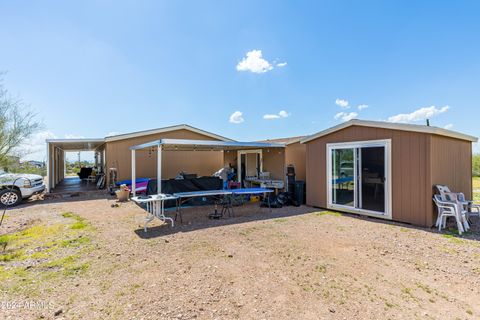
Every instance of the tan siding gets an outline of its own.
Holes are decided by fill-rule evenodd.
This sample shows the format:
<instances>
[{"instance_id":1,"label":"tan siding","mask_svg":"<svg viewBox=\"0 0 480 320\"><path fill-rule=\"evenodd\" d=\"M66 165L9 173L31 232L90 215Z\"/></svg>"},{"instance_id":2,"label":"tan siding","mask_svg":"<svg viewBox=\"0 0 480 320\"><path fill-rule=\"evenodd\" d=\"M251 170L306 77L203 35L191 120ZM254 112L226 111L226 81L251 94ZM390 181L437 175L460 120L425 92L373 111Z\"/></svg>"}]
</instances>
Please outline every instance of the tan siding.
<instances>
[{"instance_id":1,"label":"tan siding","mask_svg":"<svg viewBox=\"0 0 480 320\"><path fill-rule=\"evenodd\" d=\"M306 145L298 142L286 146L285 151L285 159L286 165L294 165L295 169L296 176L296 180L301 180L305 181L306 173Z\"/></svg>"},{"instance_id":2,"label":"tan siding","mask_svg":"<svg viewBox=\"0 0 480 320\"><path fill-rule=\"evenodd\" d=\"M202 140L214 140L216 139L183 129L174 131L110 142L106 142L106 152L107 174L109 168L117 168L118 172L118 180L131 179L131 154L130 147L136 145L160 139L179 139ZM210 175L223 166L223 153L219 151L167 151L162 153L162 178L173 178L182 170L191 173L195 173L200 176L205 175ZM136 163L137 177L145 177L156 178L156 150L150 151L146 149L137 151Z\"/></svg>"},{"instance_id":3,"label":"tan siding","mask_svg":"<svg viewBox=\"0 0 480 320\"><path fill-rule=\"evenodd\" d=\"M307 204L318 207L326 207L327 198L326 197L326 189L325 185L326 181L326 174L325 145L319 139L315 139L307 144L306 162L306 180Z\"/></svg>"},{"instance_id":4,"label":"tan siding","mask_svg":"<svg viewBox=\"0 0 480 320\"><path fill-rule=\"evenodd\" d=\"M459 192L463 192L468 199L472 199L472 146L471 142L440 136L436 136L432 135L431 140L431 157L430 161L431 167L431 186L438 184L447 185L452 191ZM430 207L433 212L433 204L430 202ZM433 224L433 218L429 223Z\"/></svg>"},{"instance_id":5,"label":"tan siding","mask_svg":"<svg viewBox=\"0 0 480 320\"><path fill-rule=\"evenodd\" d=\"M286 175L285 170L285 153L284 149L274 148L268 149L263 149L263 171L270 172L272 179L284 180Z\"/></svg>"},{"instance_id":6,"label":"tan siding","mask_svg":"<svg viewBox=\"0 0 480 320\"><path fill-rule=\"evenodd\" d=\"M229 151L225 151L224 154L224 167L229 167L227 166L231 165L236 168L237 166L237 151L235 150L231 150Z\"/></svg>"},{"instance_id":7,"label":"tan siding","mask_svg":"<svg viewBox=\"0 0 480 320\"><path fill-rule=\"evenodd\" d=\"M392 139L392 216L393 220L411 223L418 225L426 225L432 215L430 202L431 194L427 200L427 195L424 191L427 187L427 162L429 150L428 139L429 135L421 133L356 126L352 126L323 137L307 142L306 170L307 182L307 204L323 208L327 206L326 167L326 143Z\"/></svg>"},{"instance_id":8,"label":"tan siding","mask_svg":"<svg viewBox=\"0 0 480 320\"><path fill-rule=\"evenodd\" d=\"M283 149L271 148L262 148L263 162L263 172L270 172L272 178L275 179L284 180L286 172L285 171L285 152ZM237 169L238 161L238 150L233 150L224 152L224 166L228 166L230 164Z\"/></svg>"}]
</instances>

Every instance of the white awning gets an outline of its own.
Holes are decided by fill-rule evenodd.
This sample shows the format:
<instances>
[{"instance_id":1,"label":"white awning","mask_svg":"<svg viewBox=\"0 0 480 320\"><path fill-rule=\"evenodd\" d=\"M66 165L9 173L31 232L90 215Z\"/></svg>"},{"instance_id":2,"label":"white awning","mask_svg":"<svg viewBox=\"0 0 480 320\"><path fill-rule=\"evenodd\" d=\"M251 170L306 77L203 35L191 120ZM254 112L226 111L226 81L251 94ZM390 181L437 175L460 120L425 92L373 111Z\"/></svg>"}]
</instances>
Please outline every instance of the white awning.
<instances>
[{"instance_id":1,"label":"white awning","mask_svg":"<svg viewBox=\"0 0 480 320\"><path fill-rule=\"evenodd\" d=\"M211 151L234 150L247 150L263 148L286 148L284 143L247 142L225 141L194 140L179 139L162 139L130 147L130 150L137 150L154 147L160 147L164 150L179 151Z\"/></svg>"},{"instance_id":2,"label":"white awning","mask_svg":"<svg viewBox=\"0 0 480 320\"><path fill-rule=\"evenodd\" d=\"M94 151L105 143L105 139L46 139L47 144L52 145L61 149L68 152L83 151Z\"/></svg>"}]
</instances>

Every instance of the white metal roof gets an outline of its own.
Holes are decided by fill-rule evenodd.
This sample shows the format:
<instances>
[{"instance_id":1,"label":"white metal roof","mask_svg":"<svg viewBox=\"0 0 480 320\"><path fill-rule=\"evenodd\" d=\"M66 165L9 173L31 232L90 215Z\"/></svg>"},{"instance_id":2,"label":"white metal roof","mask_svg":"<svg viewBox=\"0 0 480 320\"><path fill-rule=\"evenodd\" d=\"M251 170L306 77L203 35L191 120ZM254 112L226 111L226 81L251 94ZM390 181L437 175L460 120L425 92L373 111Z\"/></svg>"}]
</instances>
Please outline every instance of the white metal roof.
<instances>
[{"instance_id":1,"label":"white metal roof","mask_svg":"<svg viewBox=\"0 0 480 320\"><path fill-rule=\"evenodd\" d=\"M286 144L280 143L247 142L225 141L192 140L182 139L162 139L130 147L131 150L136 150L159 146L161 146L163 150L169 150L188 151L192 150L201 151L210 151L233 150L243 150L265 148L284 148Z\"/></svg>"},{"instance_id":2,"label":"white metal roof","mask_svg":"<svg viewBox=\"0 0 480 320\"><path fill-rule=\"evenodd\" d=\"M281 143L285 143L285 145L289 145L300 142L303 139L307 137L308 136L296 136L294 137L280 138L268 139L264 140L260 140L260 142L264 142Z\"/></svg>"},{"instance_id":3,"label":"white metal roof","mask_svg":"<svg viewBox=\"0 0 480 320\"><path fill-rule=\"evenodd\" d=\"M65 151L93 151L105 143L105 139L100 138L94 139L87 138L83 139L47 139L46 142L48 144L52 144L57 147Z\"/></svg>"},{"instance_id":4,"label":"white metal roof","mask_svg":"<svg viewBox=\"0 0 480 320\"><path fill-rule=\"evenodd\" d=\"M108 142L115 141L132 138L161 133L174 131L179 130L186 130L200 134L206 136L223 141L234 141L230 139L198 128L196 128L186 124L177 125L160 128L129 133L110 136L108 136L104 139Z\"/></svg>"},{"instance_id":5,"label":"white metal roof","mask_svg":"<svg viewBox=\"0 0 480 320\"><path fill-rule=\"evenodd\" d=\"M422 133L426 133L444 136L473 142L477 142L478 138L476 137L445 129L437 127L431 126L411 124L398 123L394 123L382 121L370 121L354 119L338 125L309 136L301 140L301 143L305 143L321 137L343 129L352 126L359 126L379 128L396 130L418 132Z\"/></svg>"}]
</instances>

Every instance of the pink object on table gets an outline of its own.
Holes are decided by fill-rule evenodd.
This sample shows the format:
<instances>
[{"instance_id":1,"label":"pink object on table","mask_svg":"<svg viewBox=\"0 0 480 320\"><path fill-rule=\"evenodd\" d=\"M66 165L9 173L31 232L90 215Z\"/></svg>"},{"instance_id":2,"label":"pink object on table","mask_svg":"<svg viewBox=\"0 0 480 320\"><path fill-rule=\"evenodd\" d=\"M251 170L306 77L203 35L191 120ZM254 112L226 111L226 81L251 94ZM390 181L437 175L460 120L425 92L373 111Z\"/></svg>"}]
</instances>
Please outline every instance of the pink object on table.
<instances>
[{"instance_id":1,"label":"pink object on table","mask_svg":"<svg viewBox=\"0 0 480 320\"><path fill-rule=\"evenodd\" d=\"M146 193L148 184L148 181L144 182L142 182L136 183L136 193ZM131 190L132 190L132 185L131 184L129 185L126 186Z\"/></svg>"}]
</instances>

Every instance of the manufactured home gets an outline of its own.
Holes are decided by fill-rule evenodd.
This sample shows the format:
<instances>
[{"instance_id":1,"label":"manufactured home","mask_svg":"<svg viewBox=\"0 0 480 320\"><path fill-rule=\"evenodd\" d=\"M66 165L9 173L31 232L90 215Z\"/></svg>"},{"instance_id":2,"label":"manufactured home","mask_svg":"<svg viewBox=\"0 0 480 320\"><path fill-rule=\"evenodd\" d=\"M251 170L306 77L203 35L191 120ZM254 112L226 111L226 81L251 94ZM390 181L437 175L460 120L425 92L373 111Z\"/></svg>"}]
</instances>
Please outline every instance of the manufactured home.
<instances>
[{"instance_id":1,"label":"manufactured home","mask_svg":"<svg viewBox=\"0 0 480 320\"><path fill-rule=\"evenodd\" d=\"M463 192L468 199L472 199L472 142L478 141L475 137L444 129L430 126L371 121L352 120L302 139L302 143L306 144L306 165L307 205L354 213L430 227L434 224L436 216L432 201L433 189L436 184L447 185L457 192Z\"/></svg>"},{"instance_id":2,"label":"manufactured home","mask_svg":"<svg viewBox=\"0 0 480 320\"><path fill-rule=\"evenodd\" d=\"M180 173L185 172L194 176L211 176L221 168L233 168L236 173L236 181L242 187L256 184L281 190L288 187L287 168L294 167L296 180L306 181L306 203L311 206L365 215L428 227L434 224L436 213L432 201L435 184L447 185L453 190L464 193L467 198L472 198L472 142L476 142L477 138L450 130L422 125L403 124L375 121L352 120L309 136L249 142L240 142L187 125L180 125L95 139L57 139L47 140L48 159L47 164L49 192L61 192L65 177L65 151L95 151L95 168L106 178L107 186L111 169L115 169L117 181L131 179L132 175L138 178L161 179L173 179Z\"/></svg>"},{"instance_id":3,"label":"manufactured home","mask_svg":"<svg viewBox=\"0 0 480 320\"><path fill-rule=\"evenodd\" d=\"M105 175L107 186L110 178L109 172L114 167L117 181L130 179L132 175L132 158L130 154L130 147L147 144L153 141L172 140L185 141L180 145L168 145L162 153L161 170L163 179L172 179L182 172L193 174L197 176L210 176L221 168L231 167L236 169L238 182L242 185L254 183L272 185L279 189L285 189L286 166L292 164L299 168L300 176L296 179L304 179L305 165L305 152L291 152L295 149L304 149L304 146L299 144L300 139L286 143L259 143L257 148L252 148L250 143L236 143L234 147L222 147L221 142L236 142L231 139L184 124L157 129L130 133L95 139L47 139L48 162L47 160L48 182L47 188L49 192L63 191L65 187L65 152L94 151L95 155L95 168L101 173ZM139 149L136 153L136 177L157 179L158 159L158 148L154 148L155 142L151 147ZM196 147L187 141L203 141L204 147Z\"/></svg>"}]
</instances>

